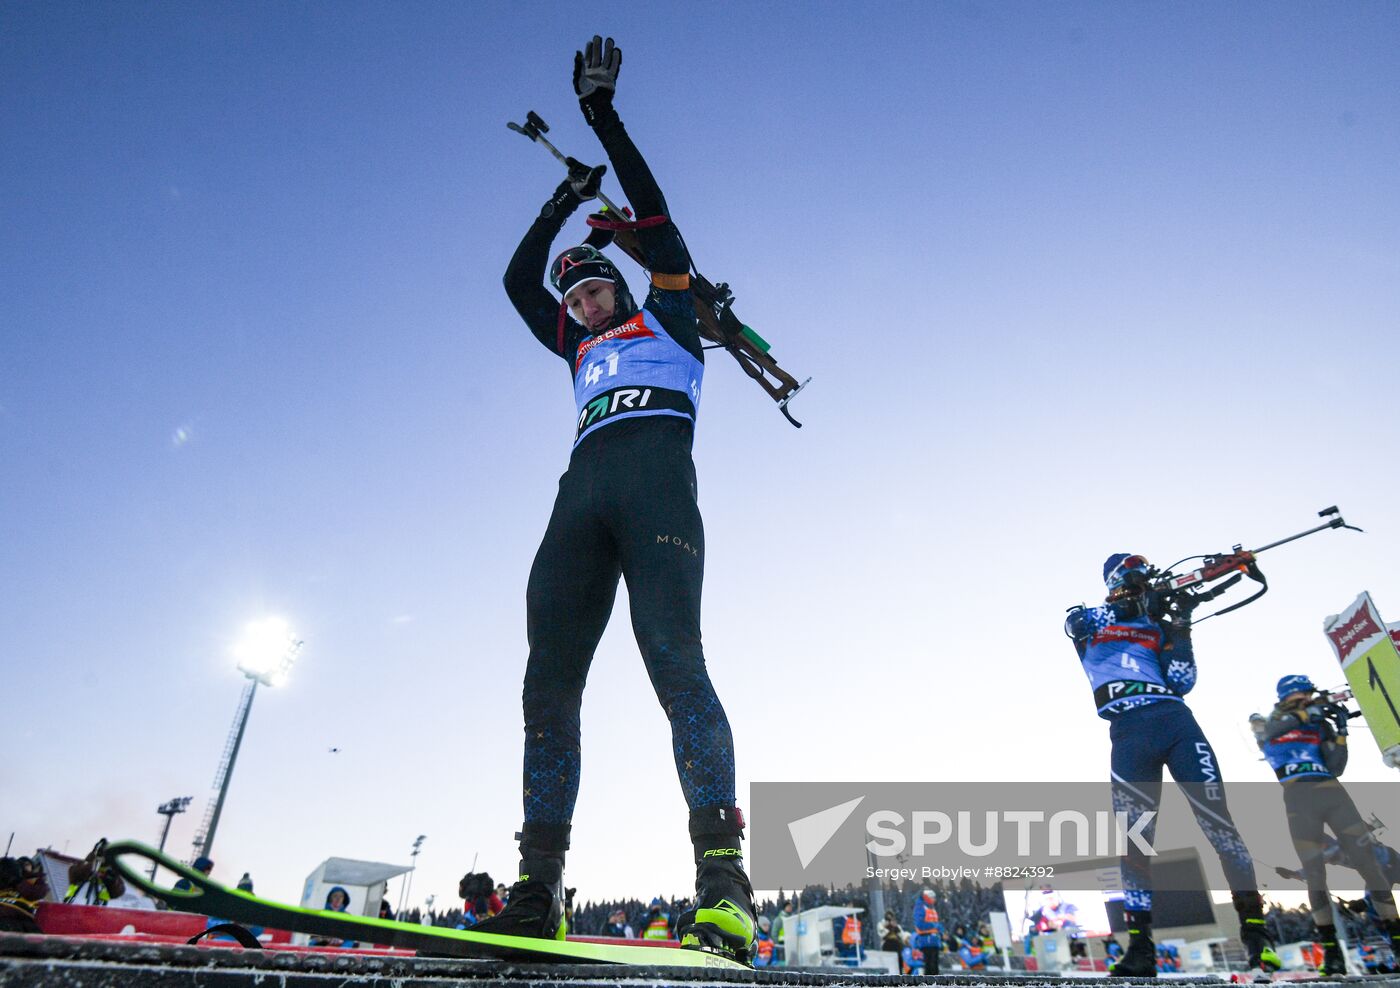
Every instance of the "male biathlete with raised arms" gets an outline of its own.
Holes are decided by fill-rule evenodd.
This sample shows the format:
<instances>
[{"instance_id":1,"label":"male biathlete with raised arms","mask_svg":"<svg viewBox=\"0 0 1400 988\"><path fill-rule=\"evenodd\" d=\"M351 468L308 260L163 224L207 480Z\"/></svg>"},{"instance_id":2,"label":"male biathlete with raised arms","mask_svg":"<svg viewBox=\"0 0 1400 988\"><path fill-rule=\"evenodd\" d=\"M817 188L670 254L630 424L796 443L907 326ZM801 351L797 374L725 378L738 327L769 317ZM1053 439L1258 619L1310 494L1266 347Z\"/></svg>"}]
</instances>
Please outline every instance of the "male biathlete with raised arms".
<instances>
[{"instance_id":1,"label":"male biathlete with raised arms","mask_svg":"<svg viewBox=\"0 0 1400 988\"><path fill-rule=\"evenodd\" d=\"M633 628L649 676L671 724L674 758L690 813L689 829L697 868L695 905L678 918L681 946L710 950L747 963L754 940L752 892L741 858L742 817L735 805L734 756L730 725L708 677L701 645L700 614L704 542L691 449L703 375L703 355L688 274L691 264L679 232L668 219L662 192L612 106L621 50L597 37L575 59L574 84L585 118L596 133L639 220L638 237L650 268L651 287L639 308L617 268L593 246L575 246L548 262L550 247L569 215L597 192L601 169L576 168L540 211L512 258L504 280L511 301L539 342L565 361L573 378L577 418L574 448L526 588L529 658L523 692L525 731L520 875L503 913L475 928L479 931L562 939L562 873L579 782L581 696L594 651L608 622L620 577L627 579ZM566 309L539 282L546 270Z\"/></svg>"},{"instance_id":2,"label":"male biathlete with raised arms","mask_svg":"<svg viewBox=\"0 0 1400 988\"><path fill-rule=\"evenodd\" d=\"M1248 953L1250 967L1270 971L1282 967L1267 934L1251 855L1229 814L1216 756L1183 698L1197 678L1187 610L1169 618L1165 600L1148 586L1146 558L1118 552L1107 559L1102 572L1108 592L1104 606L1072 608L1065 625L1092 686L1099 715L1110 721L1113 808L1133 820L1159 809L1164 766L1182 787L1201 829L1219 857L1241 922L1240 938ZM1132 841L1121 865L1125 911L1131 937L1125 956L1111 970L1113 976L1156 977L1157 968L1151 926L1150 858ZM1141 830L1150 843L1155 831L1155 822Z\"/></svg>"}]
</instances>

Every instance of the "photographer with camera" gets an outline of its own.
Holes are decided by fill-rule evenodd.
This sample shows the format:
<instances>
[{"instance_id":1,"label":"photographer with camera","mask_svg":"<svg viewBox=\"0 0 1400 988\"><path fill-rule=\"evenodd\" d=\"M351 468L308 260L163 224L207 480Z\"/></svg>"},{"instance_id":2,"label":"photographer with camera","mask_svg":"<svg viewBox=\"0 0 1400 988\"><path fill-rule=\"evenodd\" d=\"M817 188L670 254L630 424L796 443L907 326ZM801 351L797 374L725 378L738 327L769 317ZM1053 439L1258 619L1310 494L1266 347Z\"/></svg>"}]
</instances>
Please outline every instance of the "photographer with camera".
<instances>
[{"instance_id":1,"label":"photographer with camera","mask_svg":"<svg viewBox=\"0 0 1400 988\"><path fill-rule=\"evenodd\" d=\"M1278 702L1264 725L1260 747L1284 789L1284 800L1290 834L1301 863L1312 917L1324 949L1323 974L1346 974L1343 955L1338 941L1325 874L1326 827L1332 830L1348 864L1360 873L1373 906L1396 951L1400 952L1400 922L1389 882L1379 862L1375 840L1352 799L1338 779L1347 764L1348 709L1327 694L1319 692L1307 675L1288 675L1277 683Z\"/></svg>"},{"instance_id":2,"label":"photographer with camera","mask_svg":"<svg viewBox=\"0 0 1400 988\"><path fill-rule=\"evenodd\" d=\"M120 874L103 856L107 841L103 839L98 842L85 858L70 865L68 870L69 884L63 902L87 905L106 906L112 899L122 897L126 892L126 884Z\"/></svg>"},{"instance_id":3,"label":"photographer with camera","mask_svg":"<svg viewBox=\"0 0 1400 988\"><path fill-rule=\"evenodd\" d=\"M47 879L37 858L23 857L2 857L0 861L0 932L29 933L41 933L36 918L38 903L48 897L49 889Z\"/></svg>"},{"instance_id":4,"label":"photographer with camera","mask_svg":"<svg viewBox=\"0 0 1400 988\"><path fill-rule=\"evenodd\" d=\"M506 906L497 893L495 884L488 872L468 873L459 881L459 896L464 900L463 911L464 928L470 928L500 913Z\"/></svg>"},{"instance_id":5,"label":"photographer with camera","mask_svg":"<svg viewBox=\"0 0 1400 988\"><path fill-rule=\"evenodd\" d=\"M1108 593L1103 606L1071 608L1065 625L1093 689L1098 715L1110 721L1113 809L1135 820L1160 808L1163 767L1169 770L1191 805L1197 822L1219 857L1241 922L1240 938L1248 953L1250 968L1268 972L1282 967L1266 930L1252 858L1230 815L1215 753L1182 697L1195 685L1196 673L1189 617L1195 599L1188 595L1170 595L1152 587L1153 570L1142 555L1116 553L1107 558L1102 571ZM1156 977L1157 963L1151 928L1150 858L1133 842L1121 864L1125 911L1131 937L1125 956L1110 972L1117 977ZM1141 830L1149 844L1155 835L1155 823Z\"/></svg>"}]
</instances>

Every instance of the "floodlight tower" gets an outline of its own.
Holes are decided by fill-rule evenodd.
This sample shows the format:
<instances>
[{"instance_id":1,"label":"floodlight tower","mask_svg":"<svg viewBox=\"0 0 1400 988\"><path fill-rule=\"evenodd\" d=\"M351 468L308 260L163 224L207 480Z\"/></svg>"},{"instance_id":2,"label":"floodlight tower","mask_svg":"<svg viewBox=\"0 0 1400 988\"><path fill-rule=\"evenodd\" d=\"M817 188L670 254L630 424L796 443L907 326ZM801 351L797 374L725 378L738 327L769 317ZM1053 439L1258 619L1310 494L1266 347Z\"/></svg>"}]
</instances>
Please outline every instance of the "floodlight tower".
<instances>
[{"instance_id":1,"label":"floodlight tower","mask_svg":"<svg viewBox=\"0 0 1400 988\"><path fill-rule=\"evenodd\" d=\"M175 815L185 812L193 797L179 797L170 800L159 806L157 812L165 818L162 834L159 842L158 851L163 852L171 824ZM154 883L157 865L153 861L151 871L151 879Z\"/></svg>"},{"instance_id":2,"label":"floodlight tower","mask_svg":"<svg viewBox=\"0 0 1400 988\"><path fill-rule=\"evenodd\" d=\"M415 839L412 846L411 855L412 863L401 890L399 905L399 913L404 909L405 903L411 901L408 897L414 871L416 870L416 859L427 836L419 834Z\"/></svg>"},{"instance_id":3,"label":"floodlight tower","mask_svg":"<svg viewBox=\"0 0 1400 988\"><path fill-rule=\"evenodd\" d=\"M239 670L249 681L244 688L216 775L213 788L216 792L194 841L194 856L210 856L215 834L257 686L261 684L271 687L279 685L285 680L303 643L295 637L286 621L279 618L266 618L250 624L232 650Z\"/></svg>"}]
</instances>

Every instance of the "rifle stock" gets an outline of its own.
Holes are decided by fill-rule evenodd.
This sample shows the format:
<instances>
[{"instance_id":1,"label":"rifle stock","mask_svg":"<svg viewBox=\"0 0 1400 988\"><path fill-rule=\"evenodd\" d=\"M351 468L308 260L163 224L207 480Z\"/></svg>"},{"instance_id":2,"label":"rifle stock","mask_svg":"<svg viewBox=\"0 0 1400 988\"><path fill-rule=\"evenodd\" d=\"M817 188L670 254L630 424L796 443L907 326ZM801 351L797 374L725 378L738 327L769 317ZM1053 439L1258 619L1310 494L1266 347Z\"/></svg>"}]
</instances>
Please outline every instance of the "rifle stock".
<instances>
[{"instance_id":1,"label":"rifle stock","mask_svg":"<svg viewBox=\"0 0 1400 988\"><path fill-rule=\"evenodd\" d=\"M701 336L710 342L724 347L737 361L746 375L758 382L765 392L776 401L786 417L796 426L801 427L787 410L787 404L805 385L784 370L771 355L767 343L739 320L732 310L733 297L724 285L717 286L696 272L691 279L692 293ZM642 267L647 268L648 264L635 231L630 229L613 230L613 243Z\"/></svg>"}]
</instances>

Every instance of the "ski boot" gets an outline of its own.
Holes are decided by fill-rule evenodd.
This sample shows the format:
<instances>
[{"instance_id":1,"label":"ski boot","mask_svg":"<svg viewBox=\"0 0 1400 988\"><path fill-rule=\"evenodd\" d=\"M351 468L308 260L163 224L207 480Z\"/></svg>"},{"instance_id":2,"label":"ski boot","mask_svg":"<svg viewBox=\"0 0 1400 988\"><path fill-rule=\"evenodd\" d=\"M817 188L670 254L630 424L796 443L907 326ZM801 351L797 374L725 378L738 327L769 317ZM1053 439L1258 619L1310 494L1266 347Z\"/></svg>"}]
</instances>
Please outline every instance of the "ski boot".
<instances>
[{"instance_id":1,"label":"ski boot","mask_svg":"<svg viewBox=\"0 0 1400 988\"><path fill-rule=\"evenodd\" d=\"M509 889L507 903L502 912L472 927L472 931L543 939L564 940L566 935L565 896L562 881L564 857L569 845L569 825L526 824L518 835L521 858L518 880Z\"/></svg>"},{"instance_id":2,"label":"ski boot","mask_svg":"<svg viewBox=\"0 0 1400 988\"><path fill-rule=\"evenodd\" d=\"M1273 948L1272 940L1268 933L1263 913L1263 901L1258 891L1234 893L1232 898L1241 922L1240 938L1248 957L1249 970L1254 973L1269 974L1282 968L1282 961Z\"/></svg>"},{"instance_id":3,"label":"ski boot","mask_svg":"<svg viewBox=\"0 0 1400 988\"><path fill-rule=\"evenodd\" d=\"M1151 913L1129 912L1126 915L1130 933L1129 943L1123 956L1109 971L1109 977L1157 978L1156 951L1151 932Z\"/></svg>"},{"instance_id":4,"label":"ski boot","mask_svg":"<svg viewBox=\"0 0 1400 988\"><path fill-rule=\"evenodd\" d=\"M1323 977L1340 976L1345 976L1347 972L1345 957L1341 946L1338 940L1335 927L1318 925L1318 939L1324 950L1324 956L1322 965L1318 970L1318 974Z\"/></svg>"},{"instance_id":5,"label":"ski boot","mask_svg":"<svg viewBox=\"0 0 1400 988\"><path fill-rule=\"evenodd\" d=\"M738 808L710 807L691 811L690 828L697 871L695 905L681 913L676 929L682 947L707 951L746 964L751 964L755 943L755 926L752 888L744 870L740 842L745 824Z\"/></svg>"}]
</instances>

